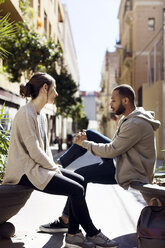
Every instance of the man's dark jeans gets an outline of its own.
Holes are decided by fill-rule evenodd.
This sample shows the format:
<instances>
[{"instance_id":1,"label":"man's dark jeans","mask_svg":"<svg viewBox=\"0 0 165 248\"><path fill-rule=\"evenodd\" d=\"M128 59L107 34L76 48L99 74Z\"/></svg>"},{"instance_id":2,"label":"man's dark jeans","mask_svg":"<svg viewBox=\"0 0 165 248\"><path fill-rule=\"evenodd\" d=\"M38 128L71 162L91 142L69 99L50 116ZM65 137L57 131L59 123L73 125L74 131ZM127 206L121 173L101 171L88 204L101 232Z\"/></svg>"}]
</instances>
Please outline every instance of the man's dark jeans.
<instances>
[{"instance_id":1,"label":"man's dark jeans","mask_svg":"<svg viewBox=\"0 0 165 248\"><path fill-rule=\"evenodd\" d=\"M85 190L88 183L93 182L91 183L108 184L115 184L117 183L115 179L115 168L114 164L113 159L105 158L101 158L102 162L89 165L75 170L75 172L83 176L85 181L85 187L84 185ZM75 160L86 153L88 151L87 150L78 145L74 144L58 159L64 168L65 168ZM97 143L110 143L111 141L110 139L99 133L92 130L87 130L86 132L87 138L89 141L93 141ZM63 215L68 216L69 210L68 208L69 204L69 199L68 199L63 211Z\"/></svg>"}]
</instances>

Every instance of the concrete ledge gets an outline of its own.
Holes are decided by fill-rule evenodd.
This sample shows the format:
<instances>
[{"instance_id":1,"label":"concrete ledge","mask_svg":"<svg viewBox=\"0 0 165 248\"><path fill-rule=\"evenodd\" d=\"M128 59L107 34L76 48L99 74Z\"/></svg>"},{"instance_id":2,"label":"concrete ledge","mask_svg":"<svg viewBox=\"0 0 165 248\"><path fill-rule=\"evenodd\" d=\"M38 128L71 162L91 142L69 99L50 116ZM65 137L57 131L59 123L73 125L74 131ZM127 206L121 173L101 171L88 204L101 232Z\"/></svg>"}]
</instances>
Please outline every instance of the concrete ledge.
<instances>
[{"instance_id":1,"label":"concrete ledge","mask_svg":"<svg viewBox=\"0 0 165 248\"><path fill-rule=\"evenodd\" d=\"M29 198L33 190L27 187L19 185L0 185L0 224L4 223L5 222L12 217L18 213L20 209L24 206L26 202Z\"/></svg>"},{"instance_id":2,"label":"concrete ledge","mask_svg":"<svg viewBox=\"0 0 165 248\"><path fill-rule=\"evenodd\" d=\"M165 205L165 187L157 185L158 184L145 184L138 182L133 182L130 184L130 188L131 187L140 191L143 197L147 204L149 204L150 200L155 197L159 199L161 201L162 205Z\"/></svg>"}]
</instances>

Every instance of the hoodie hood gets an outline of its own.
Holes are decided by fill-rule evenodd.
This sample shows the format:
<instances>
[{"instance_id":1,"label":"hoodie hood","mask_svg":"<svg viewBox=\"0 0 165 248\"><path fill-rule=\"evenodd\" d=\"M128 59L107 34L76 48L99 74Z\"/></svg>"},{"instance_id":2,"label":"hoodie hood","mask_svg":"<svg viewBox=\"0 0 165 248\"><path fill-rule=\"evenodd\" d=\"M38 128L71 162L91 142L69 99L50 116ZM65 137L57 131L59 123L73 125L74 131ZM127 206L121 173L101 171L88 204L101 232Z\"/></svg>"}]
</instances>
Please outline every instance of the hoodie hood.
<instances>
[{"instance_id":1,"label":"hoodie hood","mask_svg":"<svg viewBox=\"0 0 165 248\"><path fill-rule=\"evenodd\" d=\"M155 115L153 111L145 111L143 107L137 107L136 109L127 116L123 118L123 121L130 118L141 118L149 122L152 126L154 131L156 131L160 126L160 122L159 120L155 120L154 118L154 114Z\"/></svg>"}]
</instances>

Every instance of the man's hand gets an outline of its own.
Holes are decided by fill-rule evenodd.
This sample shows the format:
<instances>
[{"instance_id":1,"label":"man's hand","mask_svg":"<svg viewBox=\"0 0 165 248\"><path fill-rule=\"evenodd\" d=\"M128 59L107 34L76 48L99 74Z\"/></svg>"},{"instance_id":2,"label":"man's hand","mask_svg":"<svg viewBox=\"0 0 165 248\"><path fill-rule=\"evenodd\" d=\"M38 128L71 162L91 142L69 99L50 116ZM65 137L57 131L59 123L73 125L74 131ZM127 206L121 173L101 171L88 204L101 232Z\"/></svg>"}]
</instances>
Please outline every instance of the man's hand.
<instances>
[{"instance_id":1,"label":"man's hand","mask_svg":"<svg viewBox=\"0 0 165 248\"><path fill-rule=\"evenodd\" d=\"M75 139L74 137L73 143L78 145L81 146L82 146L82 141L87 140L87 137L85 132L78 132L80 133L76 134Z\"/></svg>"}]
</instances>

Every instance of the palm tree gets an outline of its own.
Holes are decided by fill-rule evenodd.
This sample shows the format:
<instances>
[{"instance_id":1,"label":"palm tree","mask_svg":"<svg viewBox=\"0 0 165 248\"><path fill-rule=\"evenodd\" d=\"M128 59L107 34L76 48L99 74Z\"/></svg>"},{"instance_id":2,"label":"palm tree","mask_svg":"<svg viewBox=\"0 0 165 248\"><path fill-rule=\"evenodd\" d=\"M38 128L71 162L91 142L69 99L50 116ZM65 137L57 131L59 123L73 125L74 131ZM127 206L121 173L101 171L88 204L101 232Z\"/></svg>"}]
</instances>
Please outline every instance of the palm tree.
<instances>
[{"instance_id":1,"label":"palm tree","mask_svg":"<svg viewBox=\"0 0 165 248\"><path fill-rule=\"evenodd\" d=\"M4 16L5 17L0 17L0 57L2 57L8 54L8 50L7 52L1 45L1 42L6 38L7 38L12 35L15 30L15 27L13 22L10 22L9 14L10 15L9 13ZM6 1L4 0L0 0L0 4L4 3Z\"/></svg>"}]
</instances>

